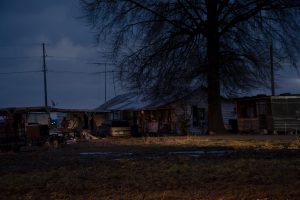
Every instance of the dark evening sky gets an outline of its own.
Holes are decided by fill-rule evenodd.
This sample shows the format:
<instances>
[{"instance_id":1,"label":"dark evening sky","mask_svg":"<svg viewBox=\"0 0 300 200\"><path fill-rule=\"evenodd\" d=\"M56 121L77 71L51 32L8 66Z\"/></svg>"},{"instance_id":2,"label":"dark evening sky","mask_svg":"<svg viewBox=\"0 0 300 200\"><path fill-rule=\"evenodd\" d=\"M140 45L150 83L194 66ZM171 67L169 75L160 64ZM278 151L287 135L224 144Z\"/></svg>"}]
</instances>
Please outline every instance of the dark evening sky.
<instances>
[{"instance_id":1,"label":"dark evening sky","mask_svg":"<svg viewBox=\"0 0 300 200\"><path fill-rule=\"evenodd\" d=\"M104 102L104 73L97 74L96 72L104 71L104 65L94 65L88 63L101 62L107 62L103 56L104 53L108 53L109 49L105 48L105 43L103 40L96 48L95 41L94 32L89 28L84 20L79 18L82 14L78 0L0 0L0 7L0 107L42 106L44 102L43 90L42 55L42 42L46 43L47 61L48 94L49 106L52 100L57 103L57 107L66 108L94 108ZM300 82L299 75L294 70L288 70L276 72L277 93L289 92L294 93L300 93ZM111 72L107 76L107 99L114 97L115 93L113 85L113 77ZM120 84L116 83L116 95L124 92ZM269 94L269 90L262 90L258 93L265 93ZM108 66L108 70L112 70L112 66Z\"/></svg>"}]
</instances>

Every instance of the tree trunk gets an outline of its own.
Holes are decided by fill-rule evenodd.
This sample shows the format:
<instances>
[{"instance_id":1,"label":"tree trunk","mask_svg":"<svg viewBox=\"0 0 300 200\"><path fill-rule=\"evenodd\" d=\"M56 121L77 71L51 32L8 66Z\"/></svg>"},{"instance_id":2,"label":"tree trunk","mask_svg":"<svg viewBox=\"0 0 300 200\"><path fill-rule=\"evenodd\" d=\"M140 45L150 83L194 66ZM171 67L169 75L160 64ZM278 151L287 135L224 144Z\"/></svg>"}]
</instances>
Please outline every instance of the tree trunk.
<instances>
[{"instance_id":1,"label":"tree trunk","mask_svg":"<svg viewBox=\"0 0 300 200\"><path fill-rule=\"evenodd\" d=\"M218 23L217 4L218 0L206 0L207 12L207 48L208 70L208 76L207 74L208 82L208 130L209 134L219 134L226 133L226 130L224 126L222 114L221 99L220 93L219 60L219 50L220 46L219 41L218 27Z\"/></svg>"}]
</instances>

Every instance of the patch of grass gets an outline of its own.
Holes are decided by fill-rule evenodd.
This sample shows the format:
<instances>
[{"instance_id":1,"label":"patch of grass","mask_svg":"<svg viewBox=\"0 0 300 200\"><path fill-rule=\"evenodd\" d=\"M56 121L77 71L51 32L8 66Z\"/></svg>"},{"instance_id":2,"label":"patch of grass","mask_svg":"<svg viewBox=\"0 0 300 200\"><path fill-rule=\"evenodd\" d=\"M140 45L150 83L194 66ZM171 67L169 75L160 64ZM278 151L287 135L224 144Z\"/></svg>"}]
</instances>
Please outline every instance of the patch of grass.
<instances>
[{"instance_id":1,"label":"patch of grass","mask_svg":"<svg viewBox=\"0 0 300 200\"><path fill-rule=\"evenodd\" d=\"M63 167L46 171L37 170L23 174L18 173L2 174L0 181L1 189L1 194L4 199L130 199L134 200L141 199L260 199L264 198L273 199L296 199L296 195L300 194L298 189L300 182L298 178L300 175L300 159L254 159L236 158L232 159L220 158L193 158L181 156L180 157L164 158L159 158L151 160L129 161L114 161L106 159L100 159L95 164L88 167L79 166Z\"/></svg>"},{"instance_id":2,"label":"patch of grass","mask_svg":"<svg viewBox=\"0 0 300 200\"><path fill-rule=\"evenodd\" d=\"M284 140L271 136L257 136L252 136L226 137L202 136L185 136L163 137L152 137L132 138L124 139L116 138L101 140L100 143L107 145L147 146L155 147L154 146L160 147L163 146L188 147L225 147L239 149L270 149L268 150L277 149L281 149L296 148L300 147L295 139L290 137Z\"/></svg>"},{"instance_id":3,"label":"patch of grass","mask_svg":"<svg viewBox=\"0 0 300 200\"><path fill-rule=\"evenodd\" d=\"M298 138L294 140L289 144L288 148L291 149L297 150L300 149L300 142Z\"/></svg>"},{"instance_id":4,"label":"patch of grass","mask_svg":"<svg viewBox=\"0 0 300 200\"><path fill-rule=\"evenodd\" d=\"M89 143L82 143L68 146L64 149L49 151L15 154L10 153L1 155L0 160L0 199L88 199L108 199L139 200L162 199L166 200L173 199L181 199L185 200L196 199L298 199L300 195L300 159L298 155L288 156L284 153L277 153L283 151L296 152L300 145L299 140L291 139L287 140L273 139L268 137L259 139L254 138L206 137L186 136L182 137L132 138L125 139L115 138L109 138ZM238 153L224 156L212 155L204 155L199 157L166 155L162 157L156 157L149 159L144 158L132 160L115 160L103 157L80 157L78 152L89 151L120 151L127 150L142 153L141 149L151 152L170 146L175 147L179 150L191 147L191 149L203 147L228 147L236 149ZM252 154L248 149L254 149L263 155Z\"/></svg>"}]
</instances>

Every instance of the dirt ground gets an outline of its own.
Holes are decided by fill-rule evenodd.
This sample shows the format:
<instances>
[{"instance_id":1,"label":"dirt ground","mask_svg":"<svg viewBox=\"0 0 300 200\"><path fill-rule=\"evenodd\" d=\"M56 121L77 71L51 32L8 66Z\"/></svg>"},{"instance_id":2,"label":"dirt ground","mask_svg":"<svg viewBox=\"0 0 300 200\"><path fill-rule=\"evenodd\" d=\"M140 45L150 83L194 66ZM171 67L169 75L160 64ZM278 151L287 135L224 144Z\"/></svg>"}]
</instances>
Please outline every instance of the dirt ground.
<instances>
[{"instance_id":1,"label":"dirt ground","mask_svg":"<svg viewBox=\"0 0 300 200\"><path fill-rule=\"evenodd\" d=\"M18 153L7 152L0 154L0 199L126 199L130 200L143 199L274 199L299 199L300 193L300 142L296 136L264 136L240 135L236 136L226 135L227 136L175 137L131 138L107 138L98 140L67 145L58 149L30 148Z\"/></svg>"}]
</instances>

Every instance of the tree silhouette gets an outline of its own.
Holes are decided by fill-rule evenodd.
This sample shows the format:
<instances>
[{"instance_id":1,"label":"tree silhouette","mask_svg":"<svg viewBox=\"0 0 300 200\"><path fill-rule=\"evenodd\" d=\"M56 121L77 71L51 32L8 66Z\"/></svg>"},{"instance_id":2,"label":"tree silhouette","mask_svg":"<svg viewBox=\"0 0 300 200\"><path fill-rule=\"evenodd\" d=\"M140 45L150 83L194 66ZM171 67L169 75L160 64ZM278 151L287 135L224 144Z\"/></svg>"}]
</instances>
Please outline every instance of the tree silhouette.
<instances>
[{"instance_id":1,"label":"tree silhouette","mask_svg":"<svg viewBox=\"0 0 300 200\"><path fill-rule=\"evenodd\" d=\"M157 96L181 92L196 86L204 86L208 88L208 128L210 132L220 133L225 132L222 118L221 105L221 94L229 94L250 89L258 85L266 84L270 77L269 58L269 44L274 43L274 56L281 59L286 57L296 62L296 53L299 48L299 40L297 36L299 32L299 20L300 2L289 0L82 0L81 3L90 24L97 32L98 41L107 40L113 40L114 59L119 62L120 78L128 82L131 88L138 89L152 95Z\"/></svg>"}]
</instances>

